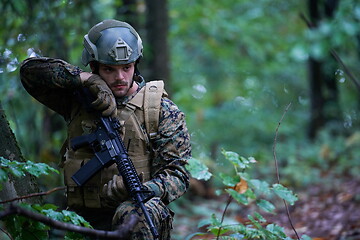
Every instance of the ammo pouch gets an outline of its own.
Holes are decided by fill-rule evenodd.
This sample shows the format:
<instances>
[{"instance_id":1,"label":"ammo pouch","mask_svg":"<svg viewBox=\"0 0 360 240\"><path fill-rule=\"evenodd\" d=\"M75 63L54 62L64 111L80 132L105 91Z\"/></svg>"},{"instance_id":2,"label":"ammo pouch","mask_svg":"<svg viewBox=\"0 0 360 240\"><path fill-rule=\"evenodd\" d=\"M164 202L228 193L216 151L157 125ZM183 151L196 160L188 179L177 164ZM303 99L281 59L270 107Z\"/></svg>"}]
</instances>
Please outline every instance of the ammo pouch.
<instances>
[{"instance_id":1,"label":"ammo pouch","mask_svg":"<svg viewBox=\"0 0 360 240\"><path fill-rule=\"evenodd\" d=\"M77 186L75 182L71 178L76 171L94 156L92 153L88 153L84 152L68 150L66 154L67 159L64 163L64 180L67 187L67 205L71 208L102 208L106 207L105 202L101 200L102 198L101 194L103 186L110 181L115 174L119 174L117 168L115 164L103 169L93 176L85 185L81 187Z\"/></svg>"}]
</instances>

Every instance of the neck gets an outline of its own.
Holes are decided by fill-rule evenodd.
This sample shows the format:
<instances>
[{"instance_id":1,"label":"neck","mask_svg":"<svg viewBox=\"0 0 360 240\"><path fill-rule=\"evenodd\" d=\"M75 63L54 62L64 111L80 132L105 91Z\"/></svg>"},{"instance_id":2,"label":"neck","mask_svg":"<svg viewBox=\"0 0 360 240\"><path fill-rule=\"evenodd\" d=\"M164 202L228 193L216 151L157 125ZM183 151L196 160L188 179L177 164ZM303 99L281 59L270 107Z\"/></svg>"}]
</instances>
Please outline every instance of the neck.
<instances>
[{"instance_id":1,"label":"neck","mask_svg":"<svg viewBox=\"0 0 360 240\"><path fill-rule=\"evenodd\" d=\"M138 83L135 81L133 81L131 88L130 87L126 95L127 96L129 96L136 92L139 87Z\"/></svg>"}]
</instances>

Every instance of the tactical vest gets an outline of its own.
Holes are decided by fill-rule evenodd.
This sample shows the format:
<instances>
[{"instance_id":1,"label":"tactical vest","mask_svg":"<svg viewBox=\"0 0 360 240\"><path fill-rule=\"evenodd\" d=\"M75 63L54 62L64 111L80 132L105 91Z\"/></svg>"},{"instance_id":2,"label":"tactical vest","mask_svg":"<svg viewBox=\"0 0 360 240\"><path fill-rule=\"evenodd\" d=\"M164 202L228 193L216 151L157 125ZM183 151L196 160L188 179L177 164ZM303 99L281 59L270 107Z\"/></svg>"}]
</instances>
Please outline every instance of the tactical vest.
<instances>
[{"instance_id":1,"label":"tactical vest","mask_svg":"<svg viewBox=\"0 0 360 240\"><path fill-rule=\"evenodd\" d=\"M145 182L151 179L151 166L153 155L151 144L151 140L155 138L157 134L160 111L160 107L161 98L167 95L164 89L164 85L163 81L153 81L148 83L125 105L118 106L118 118L122 127L122 131L123 141L128 151L129 157L132 161L136 169L138 174L143 173L143 181ZM76 208L101 208L108 207L102 199L102 189L104 185L109 182L115 174L119 174L115 164L103 169L96 174L82 187L78 187L71 177L76 171L94 156L91 149L86 147L74 151L70 148L69 141L67 141L63 164L64 170L64 180L67 187L67 203L69 207ZM71 119L68 124L68 139L85 134L89 134L95 130L98 119L92 114L86 111L83 107L78 106L73 108L71 115Z\"/></svg>"}]
</instances>

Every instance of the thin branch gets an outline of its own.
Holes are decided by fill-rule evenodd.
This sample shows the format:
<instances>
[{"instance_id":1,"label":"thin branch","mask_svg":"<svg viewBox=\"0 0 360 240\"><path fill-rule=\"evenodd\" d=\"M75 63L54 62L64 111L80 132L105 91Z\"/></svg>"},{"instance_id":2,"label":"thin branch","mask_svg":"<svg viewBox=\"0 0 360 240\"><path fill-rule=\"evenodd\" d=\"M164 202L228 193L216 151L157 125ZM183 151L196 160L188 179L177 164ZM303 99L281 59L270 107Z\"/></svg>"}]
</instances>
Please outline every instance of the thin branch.
<instances>
[{"instance_id":1,"label":"thin branch","mask_svg":"<svg viewBox=\"0 0 360 240\"><path fill-rule=\"evenodd\" d=\"M282 121L285 116L291 105L291 102L290 102L285 109L281 118L275 131L275 134L273 146L273 155L275 163L276 173L277 179L277 183L280 184L280 178L278 164L276 153L277 138L279 129Z\"/></svg>"},{"instance_id":2,"label":"thin branch","mask_svg":"<svg viewBox=\"0 0 360 240\"><path fill-rule=\"evenodd\" d=\"M29 198L42 196L51 194L52 193L59 190L63 190L67 188L65 187L58 187L54 188L50 190L45 192L35 193L23 196L18 197L11 199L3 201L0 202L0 204L9 203L7 202L12 202Z\"/></svg>"},{"instance_id":3,"label":"thin branch","mask_svg":"<svg viewBox=\"0 0 360 240\"><path fill-rule=\"evenodd\" d=\"M225 216L225 215L227 211L228 207L232 201L233 199L234 198L230 195L228 199L227 203L223 212L221 220L221 224L223 223ZM216 240L218 240L219 239L222 227L223 226L220 226L218 231Z\"/></svg>"},{"instance_id":4,"label":"thin branch","mask_svg":"<svg viewBox=\"0 0 360 240\"><path fill-rule=\"evenodd\" d=\"M360 86L359 82L355 77L350 70L345 64L337 53L332 47L330 50L331 55L335 58L335 59L342 67L344 71L348 76L350 79L354 84L359 92L360 92ZM309 21L303 13L300 13L300 18L305 22L309 29L313 29L315 27L313 23Z\"/></svg>"},{"instance_id":5,"label":"thin branch","mask_svg":"<svg viewBox=\"0 0 360 240\"><path fill-rule=\"evenodd\" d=\"M332 55L341 66L342 66L344 71L349 77L355 85L358 91L360 92L360 87L359 80L358 82L352 73L349 69L344 63L340 57L334 49L331 49L330 51Z\"/></svg>"},{"instance_id":6,"label":"thin branch","mask_svg":"<svg viewBox=\"0 0 360 240\"><path fill-rule=\"evenodd\" d=\"M280 184L280 177L278 165L278 162L276 154L276 148L278 132L282 121L291 105L291 102L290 102L285 109L285 110L279 122L275 132L275 135L273 147L273 153L275 164L277 180L277 183ZM287 204L285 200L283 200L285 207L288 219L293 230L298 240L300 240L300 238L294 226L291 218L289 209Z\"/></svg>"},{"instance_id":7,"label":"thin branch","mask_svg":"<svg viewBox=\"0 0 360 240\"><path fill-rule=\"evenodd\" d=\"M130 216L129 221L125 224L121 225L117 230L113 231L108 231L92 229L58 221L54 220L43 215L23 208L15 205L11 203L8 208L1 212L0 213L0 219L13 214L21 215L34 220L44 223L44 224L57 229L79 233L85 235L92 237L100 238L113 239L128 239L128 237L139 220L137 216L133 215Z\"/></svg>"},{"instance_id":8,"label":"thin branch","mask_svg":"<svg viewBox=\"0 0 360 240\"><path fill-rule=\"evenodd\" d=\"M7 237L11 240L15 240L13 238L7 231L2 228L0 228L0 231L7 235Z\"/></svg>"}]
</instances>

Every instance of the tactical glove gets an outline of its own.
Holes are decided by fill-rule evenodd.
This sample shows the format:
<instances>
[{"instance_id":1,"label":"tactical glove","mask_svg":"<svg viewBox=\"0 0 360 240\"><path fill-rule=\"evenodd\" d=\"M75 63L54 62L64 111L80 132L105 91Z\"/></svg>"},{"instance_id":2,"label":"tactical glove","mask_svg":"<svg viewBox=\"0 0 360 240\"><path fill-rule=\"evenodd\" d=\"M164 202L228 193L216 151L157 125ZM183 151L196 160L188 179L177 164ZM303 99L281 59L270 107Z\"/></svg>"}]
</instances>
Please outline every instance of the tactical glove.
<instances>
[{"instance_id":1,"label":"tactical glove","mask_svg":"<svg viewBox=\"0 0 360 240\"><path fill-rule=\"evenodd\" d=\"M110 202L118 202L116 203L122 202L128 199L129 198L129 194L124 184L122 176L116 175L114 175L112 179L106 184L104 184L102 191L102 195ZM143 172L139 173L139 178L142 183L143 180Z\"/></svg>"},{"instance_id":2,"label":"tactical glove","mask_svg":"<svg viewBox=\"0 0 360 240\"><path fill-rule=\"evenodd\" d=\"M83 82L83 86L87 87L90 91L96 98L96 100L92 102L92 105L94 109L101 111L103 116L110 116L115 117L117 113L117 107L114 95L106 83L99 75L93 74L93 75Z\"/></svg>"},{"instance_id":3,"label":"tactical glove","mask_svg":"<svg viewBox=\"0 0 360 240\"><path fill-rule=\"evenodd\" d=\"M112 179L108 183L103 186L103 188L102 192L104 197L108 200L118 202L122 202L128 199L129 195L124 184L122 176L116 175L114 175Z\"/></svg>"}]
</instances>

